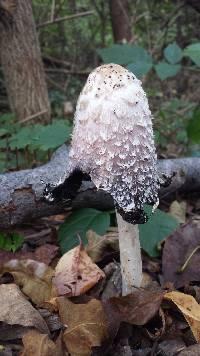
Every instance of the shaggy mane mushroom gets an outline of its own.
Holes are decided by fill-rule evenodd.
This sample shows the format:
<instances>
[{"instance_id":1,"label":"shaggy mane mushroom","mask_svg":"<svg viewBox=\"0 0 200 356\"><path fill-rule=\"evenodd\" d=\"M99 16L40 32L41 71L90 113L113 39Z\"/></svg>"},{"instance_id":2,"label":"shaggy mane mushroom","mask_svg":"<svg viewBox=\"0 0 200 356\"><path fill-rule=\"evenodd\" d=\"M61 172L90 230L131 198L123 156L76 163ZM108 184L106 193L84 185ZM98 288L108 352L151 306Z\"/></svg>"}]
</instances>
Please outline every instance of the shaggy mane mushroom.
<instances>
[{"instance_id":1,"label":"shaggy mane mushroom","mask_svg":"<svg viewBox=\"0 0 200 356\"><path fill-rule=\"evenodd\" d=\"M123 295L130 293L134 287L140 286L142 278L142 263L139 238L138 223L145 223L148 218L143 208L145 204L157 204L158 198L159 181L156 164L157 158L155 151L152 123L152 117L147 98L139 80L131 72L119 65L113 64L106 64L97 68L90 74L78 100L75 116L68 174L71 180L70 176L79 171L79 176L90 177L95 186L111 194L115 202L119 233L120 254L122 277L122 291ZM81 185L81 177L77 183L76 179L76 188Z\"/></svg>"}]
</instances>

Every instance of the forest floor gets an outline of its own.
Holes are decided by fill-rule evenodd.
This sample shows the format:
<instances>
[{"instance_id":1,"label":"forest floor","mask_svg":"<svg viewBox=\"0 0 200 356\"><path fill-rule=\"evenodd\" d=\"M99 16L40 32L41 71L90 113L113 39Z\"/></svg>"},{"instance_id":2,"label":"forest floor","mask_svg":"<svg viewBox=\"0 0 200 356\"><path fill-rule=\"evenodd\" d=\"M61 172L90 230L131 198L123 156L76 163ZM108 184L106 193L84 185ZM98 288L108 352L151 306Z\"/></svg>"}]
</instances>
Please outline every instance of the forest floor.
<instances>
[{"instance_id":1,"label":"forest floor","mask_svg":"<svg viewBox=\"0 0 200 356\"><path fill-rule=\"evenodd\" d=\"M58 228L65 220L66 214L47 217L22 226L17 232L24 235L24 242L22 248L16 252L0 250L0 319L0 355L35 355L39 356L68 355L106 355L127 356L131 355L146 356L200 355L200 285L200 201L197 196L191 197L176 197L176 208L174 213L181 223L179 228L166 238L160 246L160 255L153 259L143 252L143 279L141 288L136 288L132 294L121 298L121 279L117 229L113 228L101 238L90 230L89 244L85 247L81 243L61 257L58 241ZM164 202L165 210L169 208L169 202Z\"/></svg>"}]
</instances>

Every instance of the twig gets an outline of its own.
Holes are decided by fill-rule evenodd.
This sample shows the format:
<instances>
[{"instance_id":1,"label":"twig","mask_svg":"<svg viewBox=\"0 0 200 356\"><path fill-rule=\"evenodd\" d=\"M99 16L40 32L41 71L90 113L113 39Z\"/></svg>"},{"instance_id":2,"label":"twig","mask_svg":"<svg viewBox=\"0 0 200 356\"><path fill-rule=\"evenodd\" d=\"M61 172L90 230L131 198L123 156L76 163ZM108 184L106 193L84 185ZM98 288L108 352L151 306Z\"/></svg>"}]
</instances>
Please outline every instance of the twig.
<instances>
[{"instance_id":1,"label":"twig","mask_svg":"<svg viewBox=\"0 0 200 356\"><path fill-rule=\"evenodd\" d=\"M47 76L47 81L56 88L65 93L65 89L55 81L49 76Z\"/></svg>"},{"instance_id":2,"label":"twig","mask_svg":"<svg viewBox=\"0 0 200 356\"><path fill-rule=\"evenodd\" d=\"M43 110L37 113L27 117L26 118L19 121L20 123L24 123L33 119L37 118L37 117L46 113L47 113L47 109Z\"/></svg>"},{"instance_id":3,"label":"twig","mask_svg":"<svg viewBox=\"0 0 200 356\"><path fill-rule=\"evenodd\" d=\"M51 20L53 23L55 11L55 0L52 0L51 13Z\"/></svg>"},{"instance_id":4,"label":"twig","mask_svg":"<svg viewBox=\"0 0 200 356\"><path fill-rule=\"evenodd\" d=\"M45 71L51 73L59 73L64 74L62 73L68 74L85 75L89 75L90 71L91 72L90 68L89 70L72 70L74 69L69 70L62 68L46 68Z\"/></svg>"},{"instance_id":5,"label":"twig","mask_svg":"<svg viewBox=\"0 0 200 356\"><path fill-rule=\"evenodd\" d=\"M44 55L42 56L43 60L44 61L48 61L52 63L53 64L58 65L62 65L67 67L71 67L72 65L72 63L71 62L67 62L67 61L52 57L50 56Z\"/></svg>"},{"instance_id":6,"label":"twig","mask_svg":"<svg viewBox=\"0 0 200 356\"><path fill-rule=\"evenodd\" d=\"M50 229L46 229L39 232L35 233L25 236L25 241L30 240L37 240L46 236L47 235L49 235L52 231L52 229L48 228Z\"/></svg>"},{"instance_id":7,"label":"twig","mask_svg":"<svg viewBox=\"0 0 200 356\"><path fill-rule=\"evenodd\" d=\"M192 251L188 257L183 265L178 269L177 273L183 273L187 267L191 259L195 253L199 250L200 250L200 245L197 245Z\"/></svg>"},{"instance_id":8,"label":"twig","mask_svg":"<svg viewBox=\"0 0 200 356\"><path fill-rule=\"evenodd\" d=\"M94 11L88 11L84 12L81 12L73 15L61 17L61 18L54 19L53 21L51 20L47 21L37 25L37 26L35 27L40 28L57 23L65 21L70 20L81 17L90 16L88 15L93 15L94 13Z\"/></svg>"}]
</instances>

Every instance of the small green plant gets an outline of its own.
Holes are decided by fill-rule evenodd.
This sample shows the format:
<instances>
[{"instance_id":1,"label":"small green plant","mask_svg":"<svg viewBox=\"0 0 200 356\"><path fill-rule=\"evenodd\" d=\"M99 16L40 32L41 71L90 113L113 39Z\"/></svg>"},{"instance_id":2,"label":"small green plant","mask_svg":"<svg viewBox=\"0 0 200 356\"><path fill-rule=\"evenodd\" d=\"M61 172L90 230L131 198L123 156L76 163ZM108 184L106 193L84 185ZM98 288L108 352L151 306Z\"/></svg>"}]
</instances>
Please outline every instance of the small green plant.
<instances>
[{"instance_id":1,"label":"small green plant","mask_svg":"<svg viewBox=\"0 0 200 356\"><path fill-rule=\"evenodd\" d=\"M22 247L24 241L24 237L17 233L13 232L11 233L0 233L0 249L2 249L6 251L16 252L18 249Z\"/></svg>"},{"instance_id":2,"label":"small green plant","mask_svg":"<svg viewBox=\"0 0 200 356\"><path fill-rule=\"evenodd\" d=\"M18 123L16 123L12 114L8 114L0 116L0 123L1 127L0 132L0 173L10 169L23 168L30 167L34 162L34 165L43 162L48 159L53 150L54 150L64 143L70 140L72 125L70 121L62 119L54 119L51 124L45 126L40 124L26 126L22 126Z\"/></svg>"}]
</instances>

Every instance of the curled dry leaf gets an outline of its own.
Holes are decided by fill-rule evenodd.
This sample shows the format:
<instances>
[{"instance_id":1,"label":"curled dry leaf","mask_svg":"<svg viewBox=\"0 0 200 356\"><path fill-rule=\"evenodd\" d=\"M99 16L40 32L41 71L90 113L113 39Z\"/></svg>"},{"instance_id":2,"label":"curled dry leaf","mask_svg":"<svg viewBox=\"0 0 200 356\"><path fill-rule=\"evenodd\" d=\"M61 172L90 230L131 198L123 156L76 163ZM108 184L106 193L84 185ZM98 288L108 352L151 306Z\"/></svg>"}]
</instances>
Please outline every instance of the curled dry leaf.
<instances>
[{"instance_id":1,"label":"curled dry leaf","mask_svg":"<svg viewBox=\"0 0 200 356\"><path fill-rule=\"evenodd\" d=\"M99 300L93 299L85 304L75 304L71 302L71 301L64 297L57 297L57 303L60 317L62 322L66 327L63 336L63 340L71 356L87 356L91 355L91 351L92 347L97 346L101 346L104 341L108 338L108 321L103 308L102 304Z\"/></svg>"},{"instance_id":2,"label":"curled dry leaf","mask_svg":"<svg viewBox=\"0 0 200 356\"><path fill-rule=\"evenodd\" d=\"M78 296L84 293L94 286L100 279L105 277L104 273L98 266L93 263L91 259L87 254L83 247L79 245L62 256L57 265L55 271L55 276L53 279L53 283L57 291L57 295L65 295L69 297L74 296Z\"/></svg>"},{"instance_id":3,"label":"curled dry leaf","mask_svg":"<svg viewBox=\"0 0 200 356\"><path fill-rule=\"evenodd\" d=\"M197 342L200 343L200 306L192 296L182 293L174 291L173 292L165 293L164 298L173 302L183 314L189 325Z\"/></svg>"},{"instance_id":4,"label":"curled dry leaf","mask_svg":"<svg viewBox=\"0 0 200 356\"><path fill-rule=\"evenodd\" d=\"M52 279L54 274L54 270L50 267L41 262L36 261L28 259L29 260L12 260L4 264L0 270L1 275L5 273L5 272L9 272L13 277L17 285L22 286L22 290L35 304L40 305L45 301L50 299L52 292Z\"/></svg>"},{"instance_id":5,"label":"curled dry leaf","mask_svg":"<svg viewBox=\"0 0 200 356\"><path fill-rule=\"evenodd\" d=\"M147 323L151 319L152 319L159 309L163 298L163 292L154 292L142 289L138 289L134 292L126 296L120 297L114 297L109 300L111 304L114 309L119 315L120 320L135 325L143 325Z\"/></svg>"},{"instance_id":6,"label":"curled dry leaf","mask_svg":"<svg viewBox=\"0 0 200 356\"><path fill-rule=\"evenodd\" d=\"M196 267L200 265L200 242L199 238L200 234L200 229L194 224L189 223L184 225L177 230L173 233L166 239L163 251L162 261L162 265L163 275L164 282L171 282L178 288L183 286L191 281L200 281L200 276L199 269Z\"/></svg>"},{"instance_id":7,"label":"curled dry leaf","mask_svg":"<svg viewBox=\"0 0 200 356\"><path fill-rule=\"evenodd\" d=\"M56 343L55 343L51 340L50 339L47 334L43 334L39 332L36 330L30 330L22 337L22 341L24 346L24 349L21 355L22 356L60 356L64 355L63 351L62 350L62 346L60 340L57 340L60 342Z\"/></svg>"},{"instance_id":8,"label":"curled dry leaf","mask_svg":"<svg viewBox=\"0 0 200 356\"><path fill-rule=\"evenodd\" d=\"M117 231L109 232L105 235L101 236L92 230L89 230L86 235L88 242L87 246L86 247L86 251L91 258L93 262L97 262L101 260L106 250L109 249L116 251L119 251L119 246L118 233Z\"/></svg>"},{"instance_id":9,"label":"curled dry leaf","mask_svg":"<svg viewBox=\"0 0 200 356\"><path fill-rule=\"evenodd\" d=\"M37 310L33 308L33 307L30 303L25 297L20 290L19 287L14 284L2 284L0 287L0 301L1 299L0 308L0 321L7 324L12 325L19 325L25 327L32 327L37 329L47 334L49 331L47 325Z\"/></svg>"}]
</instances>

